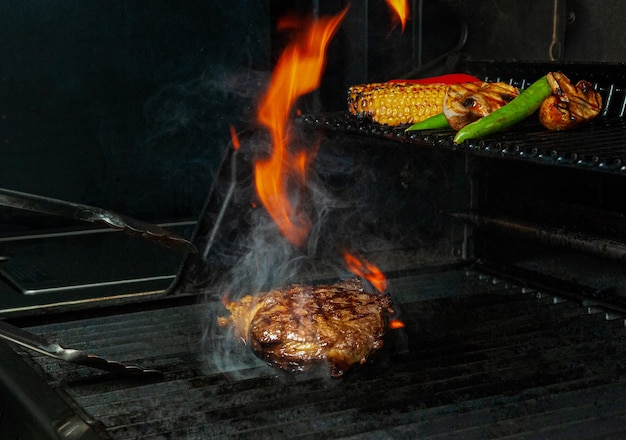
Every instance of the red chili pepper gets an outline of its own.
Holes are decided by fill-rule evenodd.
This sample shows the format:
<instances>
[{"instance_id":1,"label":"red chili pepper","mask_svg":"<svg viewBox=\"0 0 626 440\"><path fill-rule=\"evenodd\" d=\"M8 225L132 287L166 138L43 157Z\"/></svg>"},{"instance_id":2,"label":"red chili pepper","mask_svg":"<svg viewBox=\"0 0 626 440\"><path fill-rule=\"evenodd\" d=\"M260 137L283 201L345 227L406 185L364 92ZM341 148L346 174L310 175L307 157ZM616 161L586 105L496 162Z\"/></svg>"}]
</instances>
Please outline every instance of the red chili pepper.
<instances>
[{"instance_id":1,"label":"red chili pepper","mask_svg":"<svg viewBox=\"0 0 626 440\"><path fill-rule=\"evenodd\" d=\"M481 80L474 76L468 74L460 73L454 73L452 74L446 74L427 78L415 79L396 79L388 81L396 83L399 82L403 82L415 84L459 84L469 82L480 82Z\"/></svg>"}]
</instances>

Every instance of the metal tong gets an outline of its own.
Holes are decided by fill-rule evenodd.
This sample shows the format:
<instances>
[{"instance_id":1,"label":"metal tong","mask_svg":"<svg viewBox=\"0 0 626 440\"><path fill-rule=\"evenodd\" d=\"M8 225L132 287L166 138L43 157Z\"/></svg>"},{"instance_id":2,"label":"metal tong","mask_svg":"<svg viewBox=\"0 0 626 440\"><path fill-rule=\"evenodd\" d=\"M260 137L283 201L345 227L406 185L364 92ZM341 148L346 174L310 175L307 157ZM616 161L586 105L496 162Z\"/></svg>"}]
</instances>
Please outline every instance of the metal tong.
<instances>
[{"instance_id":1,"label":"metal tong","mask_svg":"<svg viewBox=\"0 0 626 440\"><path fill-rule=\"evenodd\" d=\"M192 243L176 234L158 226L118 214L114 212L100 208L42 196L0 188L0 205L47 214L61 216L94 223L102 224L110 228L121 230L132 235L139 235L146 239L158 242L160 244L173 249L192 253L196 253L197 249Z\"/></svg>"},{"instance_id":2,"label":"metal tong","mask_svg":"<svg viewBox=\"0 0 626 440\"><path fill-rule=\"evenodd\" d=\"M68 362L119 374L130 375L160 375L161 373L157 370L145 368L138 365L124 363L103 358L94 354L79 350L65 348L40 336L17 327L0 320L0 338L17 344L21 346L53 358Z\"/></svg>"}]
</instances>

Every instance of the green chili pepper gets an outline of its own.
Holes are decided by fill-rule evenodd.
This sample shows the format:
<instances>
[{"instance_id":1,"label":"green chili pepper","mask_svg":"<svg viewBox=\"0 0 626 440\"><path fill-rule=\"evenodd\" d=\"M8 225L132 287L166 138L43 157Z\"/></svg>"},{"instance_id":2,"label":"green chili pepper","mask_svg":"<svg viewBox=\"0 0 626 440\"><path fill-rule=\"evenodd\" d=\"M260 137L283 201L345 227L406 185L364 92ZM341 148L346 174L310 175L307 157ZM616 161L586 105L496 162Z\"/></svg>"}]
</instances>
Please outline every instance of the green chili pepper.
<instances>
[{"instance_id":1,"label":"green chili pepper","mask_svg":"<svg viewBox=\"0 0 626 440\"><path fill-rule=\"evenodd\" d=\"M416 123L412 125L404 131L422 130L433 129L441 129L450 128L444 113L441 113L430 117L422 121Z\"/></svg>"},{"instance_id":2,"label":"green chili pepper","mask_svg":"<svg viewBox=\"0 0 626 440\"><path fill-rule=\"evenodd\" d=\"M465 126L458 131L454 138L454 143L458 144L470 139L478 138L501 131L521 121L536 111L544 100L553 92L545 76L535 82L508 104L486 116Z\"/></svg>"}]
</instances>

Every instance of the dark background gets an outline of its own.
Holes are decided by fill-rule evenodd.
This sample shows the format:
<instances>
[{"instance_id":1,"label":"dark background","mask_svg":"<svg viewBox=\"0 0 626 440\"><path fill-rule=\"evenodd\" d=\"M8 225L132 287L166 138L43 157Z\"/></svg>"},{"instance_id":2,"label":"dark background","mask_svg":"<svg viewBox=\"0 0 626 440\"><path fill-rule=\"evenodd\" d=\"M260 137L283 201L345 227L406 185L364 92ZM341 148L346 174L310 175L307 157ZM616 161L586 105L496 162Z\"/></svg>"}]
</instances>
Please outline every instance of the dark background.
<instances>
[{"instance_id":1,"label":"dark background","mask_svg":"<svg viewBox=\"0 0 626 440\"><path fill-rule=\"evenodd\" d=\"M100 206L150 220L191 218L203 203L224 145L229 139L229 124L240 125L250 111L250 99L256 95L269 69L269 8L265 2L247 1L127 1L123 2L66 0L41 2L11 0L0 3L0 187Z\"/></svg>"},{"instance_id":2,"label":"dark background","mask_svg":"<svg viewBox=\"0 0 626 440\"><path fill-rule=\"evenodd\" d=\"M194 219L201 209L224 150L230 141L229 124L241 130L253 125L255 106L287 37L275 29L276 18L287 12L323 14L339 12L348 2L327 0L305 1L200 0L180 2L164 0L122 2L63 0L8 0L0 3L0 187L92 204L151 221ZM427 75L453 69L458 57L500 60L548 60L553 28L554 2L442 0L411 0L412 15L404 34L393 20L384 1L353 1L344 23L329 48L327 68L320 91L302 100L302 111L344 110L346 86L357 83L383 80L406 75ZM563 61L623 62L626 58L626 4L615 0L586 1L559 1ZM0 209L0 235L55 224L51 219L9 209ZM462 39L464 23L467 27L467 39ZM452 51L462 41L462 49Z\"/></svg>"}]
</instances>

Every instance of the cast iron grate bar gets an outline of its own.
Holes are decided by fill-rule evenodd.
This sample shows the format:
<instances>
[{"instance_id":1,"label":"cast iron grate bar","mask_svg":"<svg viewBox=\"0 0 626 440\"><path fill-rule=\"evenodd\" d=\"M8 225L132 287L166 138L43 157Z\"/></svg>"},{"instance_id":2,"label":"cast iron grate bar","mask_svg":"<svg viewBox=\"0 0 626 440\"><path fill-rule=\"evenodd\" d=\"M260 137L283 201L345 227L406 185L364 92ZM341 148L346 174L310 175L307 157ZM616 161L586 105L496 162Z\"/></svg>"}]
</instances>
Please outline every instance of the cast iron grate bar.
<instances>
[{"instance_id":1,"label":"cast iron grate bar","mask_svg":"<svg viewBox=\"0 0 626 440\"><path fill-rule=\"evenodd\" d=\"M157 368L165 374L161 381L134 381L95 372L80 366L61 365L48 358L24 352L23 356L31 356L53 387L105 427L113 439L194 438L380 438L386 436L468 438L532 436L541 431L553 438L578 438L571 433L596 431L600 433L620 432L626 388L623 339L626 335L623 317L607 320L605 314L472 270L456 269L441 272L402 276L391 280L391 292L406 327L401 333L391 333L382 352L370 364L336 381L328 378L284 375L262 364L234 366L233 371L224 374L202 356L202 320L207 308L198 304L31 327L31 331L78 346L83 341L107 355Z\"/></svg>"}]
</instances>

